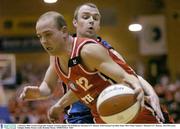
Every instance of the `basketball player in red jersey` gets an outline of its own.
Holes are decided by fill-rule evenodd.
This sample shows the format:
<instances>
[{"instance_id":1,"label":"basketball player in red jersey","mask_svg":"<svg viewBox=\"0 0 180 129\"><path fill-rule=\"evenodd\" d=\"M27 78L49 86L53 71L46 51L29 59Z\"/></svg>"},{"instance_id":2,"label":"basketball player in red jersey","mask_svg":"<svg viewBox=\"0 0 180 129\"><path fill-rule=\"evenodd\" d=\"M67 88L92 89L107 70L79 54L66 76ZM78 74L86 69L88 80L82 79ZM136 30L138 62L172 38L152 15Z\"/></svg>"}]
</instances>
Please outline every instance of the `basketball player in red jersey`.
<instances>
[{"instance_id":1,"label":"basketball player in red jersey","mask_svg":"<svg viewBox=\"0 0 180 129\"><path fill-rule=\"evenodd\" d=\"M98 18L96 17L99 17L99 12L96 6L97 5L95 5L91 3L86 3L82 5L81 5L78 7L77 8L74 15L74 19L73 23L77 30L77 36L80 37L87 37L95 39L97 39L96 32L98 30L99 26ZM149 103L154 110L157 115L160 119L166 123L170 122L167 120L167 116L165 112L163 112L164 116L166 117L165 122L160 108L159 101L159 100L156 94L149 83L142 78L143 77L138 76L140 80L140 81L144 87L143 87L145 92L148 96L150 99L149 98ZM110 49L115 52L112 48L107 42L103 41L103 45L107 48ZM90 27L87 25L91 24L95 25L92 27L90 25ZM119 54L118 57L120 57L123 61L123 59ZM91 31L91 33L87 33L90 29ZM88 20L92 17L91 16L93 17L92 20ZM72 116L71 119L73 119ZM98 39L99 41L99 36ZM55 106L54 108L56 108Z\"/></svg>"},{"instance_id":2,"label":"basketball player in red jersey","mask_svg":"<svg viewBox=\"0 0 180 129\"><path fill-rule=\"evenodd\" d=\"M47 87L46 82L43 81L42 85L40 87L42 87L42 85L44 86ZM141 78L141 82L145 81L145 80L142 80L142 78ZM32 87L32 89L35 88L37 89L36 87ZM51 70L49 70L50 68L49 68L48 71L51 71ZM40 89L43 89L43 88L40 88ZM49 91L47 90L46 92ZM32 97L33 98L31 95L30 97ZM41 90L42 92L43 90ZM39 95L37 95L39 97ZM46 72L49 73L49 72ZM46 81L46 79L45 80ZM153 96L151 95L151 96ZM145 82L146 83L146 82ZM34 92L35 93L35 92ZM42 94L41 95L42 95ZM28 97L27 98L28 98ZM35 97L34 98L35 98Z\"/></svg>"},{"instance_id":3,"label":"basketball player in red jersey","mask_svg":"<svg viewBox=\"0 0 180 129\"><path fill-rule=\"evenodd\" d=\"M66 24L62 16L55 12L49 12L42 15L37 22L36 27L36 31L42 45L46 51L50 54L51 58L50 64L51 68L55 68L58 76L62 79L65 84L69 86L70 90L58 101L57 106L59 106L58 112L63 111L63 108L67 106L80 99L83 103L90 107L96 123L104 123L99 116L96 109L96 101L99 94L102 90L112 84L117 83L126 83L131 84L137 89L141 89L139 81L137 76L133 70L129 66L110 51L104 47L98 42L95 40L84 38L75 38L71 37L68 33ZM149 114L147 115L141 114L136 118L141 118L141 120L137 119L136 123L159 123L158 119L152 115L150 111L145 108L142 111ZM148 121L143 121L143 117L149 119ZM57 119L53 116L52 116L50 111L50 118ZM47 78L50 79L51 77Z\"/></svg>"}]
</instances>

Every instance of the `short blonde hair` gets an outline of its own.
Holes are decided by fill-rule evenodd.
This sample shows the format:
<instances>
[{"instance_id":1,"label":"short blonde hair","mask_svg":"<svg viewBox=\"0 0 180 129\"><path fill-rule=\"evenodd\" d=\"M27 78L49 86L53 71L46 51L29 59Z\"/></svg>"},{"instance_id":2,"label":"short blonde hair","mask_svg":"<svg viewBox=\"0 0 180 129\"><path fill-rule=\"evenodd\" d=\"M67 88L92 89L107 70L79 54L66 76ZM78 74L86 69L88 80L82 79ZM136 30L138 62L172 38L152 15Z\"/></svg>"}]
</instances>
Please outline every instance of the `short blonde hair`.
<instances>
[{"instance_id":1,"label":"short blonde hair","mask_svg":"<svg viewBox=\"0 0 180 129\"><path fill-rule=\"evenodd\" d=\"M81 5L76 8L74 14L74 19L77 20L79 10L82 6L86 6L85 5L90 7L95 8L98 10L97 6L95 4L91 3L85 3Z\"/></svg>"}]
</instances>

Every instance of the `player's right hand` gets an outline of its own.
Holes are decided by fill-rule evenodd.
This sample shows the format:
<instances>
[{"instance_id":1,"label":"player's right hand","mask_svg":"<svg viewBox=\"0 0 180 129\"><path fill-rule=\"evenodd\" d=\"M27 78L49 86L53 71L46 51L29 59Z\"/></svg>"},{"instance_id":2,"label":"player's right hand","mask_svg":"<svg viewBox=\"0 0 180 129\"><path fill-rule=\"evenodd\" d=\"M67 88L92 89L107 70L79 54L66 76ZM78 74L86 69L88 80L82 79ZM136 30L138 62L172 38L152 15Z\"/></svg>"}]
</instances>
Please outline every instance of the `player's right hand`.
<instances>
[{"instance_id":1,"label":"player's right hand","mask_svg":"<svg viewBox=\"0 0 180 129\"><path fill-rule=\"evenodd\" d=\"M20 99L29 101L38 99L39 97L40 99L40 92L39 87L35 86L27 86L26 88L25 86L21 94L20 95Z\"/></svg>"},{"instance_id":2,"label":"player's right hand","mask_svg":"<svg viewBox=\"0 0 180 129\"><path fill-rule=\"evenodd\" d=\"M148 102L148 105L149 103L154 110L161 121L165 122L165 119L161 110L159 99L157 95L155 94L154 95L146 96L145 97L146 102Z\"/></svg>"}]
</instances>

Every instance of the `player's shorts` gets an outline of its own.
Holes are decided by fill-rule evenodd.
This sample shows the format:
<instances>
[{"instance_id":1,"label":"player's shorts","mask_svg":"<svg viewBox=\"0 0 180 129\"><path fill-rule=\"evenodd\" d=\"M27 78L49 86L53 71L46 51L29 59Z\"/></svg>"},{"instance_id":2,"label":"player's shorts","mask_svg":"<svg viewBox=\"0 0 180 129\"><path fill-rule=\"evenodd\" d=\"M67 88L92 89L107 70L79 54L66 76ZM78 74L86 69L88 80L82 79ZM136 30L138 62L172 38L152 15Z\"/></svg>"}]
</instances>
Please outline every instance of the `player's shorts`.
<instances>
[{"instance_id":1,"label":"player's shorts","mask_svg":"<svg viewBox=\"0 0 180 129\"><path fill-rule=\"evenodd\" d=\"M1 106L0 109L0 123L12 123L10 116L10 114L8 108L9 107L5 107Z\"/></svg>"},{"instance_id":2,"label":"player's shorts","mask_svg":"<svg viewBox=\"0 0 180 129\"><path fill-rule=\"evenodd\" d=\"M93 124L94 123L93 118L90 112L85 112L81 113L72 113L69 115L65 115L65 118L64 123L66 123L69 124L67 123L72 124Z\"/></svg>"}]
</instances>

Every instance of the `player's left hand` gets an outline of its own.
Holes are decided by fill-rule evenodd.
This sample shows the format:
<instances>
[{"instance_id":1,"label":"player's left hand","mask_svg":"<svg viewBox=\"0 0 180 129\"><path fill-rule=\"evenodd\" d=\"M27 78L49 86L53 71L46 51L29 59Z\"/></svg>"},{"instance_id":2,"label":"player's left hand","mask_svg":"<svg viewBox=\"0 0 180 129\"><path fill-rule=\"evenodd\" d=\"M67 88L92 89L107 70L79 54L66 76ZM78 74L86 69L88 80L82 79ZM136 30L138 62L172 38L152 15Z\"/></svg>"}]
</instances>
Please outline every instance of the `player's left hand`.
<instances>
[{"instance_id":1,"label":"player's left hand","mask_svg":"<svg viewBox=\"0 0 180 129\"><path fill-rule=\"evenodd\" d=\"M141 105L142 108L144 105L144 92L142 88L135 88L134 90L136 97L137 101L139 101Z\"/></svg>"},{"instance_id":2,"label":"player's left hand","mask_svg":"<svg viewBox=\"0 0 180 129\"><path fill-rule=\"evenodd\" d=\"M51 123L59 123L59 119L60 115L63 111L62 109L64 108L60 108L62 107L57 104L56 104L54 105L49 109L48 114L48 119L50 122Z\"/></svg>"},{"instance_id":3,"label":"player's left hand","mask_svg":"<svg viewBox=\"0 0 180 129\"><path fill-rule=\"evenodd\" d=\"M160 105L158 96L156 95L152 95L150 96L145 96L145 101L149 103L147 104L150 104L152 108L153 108L160 120L164 122L165 121L162 113Z\"/></svg>"},{"instance_id":4,"label":"player's left hand","mask_svg":"<svg viewBox=\"0 0 180 129\"><path fill-rule=\"evenodd\" d=\"M140 104L142 108L144 105L144 92L142 88L139 84L140 83L133 83L133 84L128 81L124 80L125 84L128 84L129 87L133 89L135 94L136 99Z\"/></svg>"}]
</instances>

